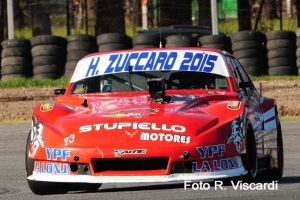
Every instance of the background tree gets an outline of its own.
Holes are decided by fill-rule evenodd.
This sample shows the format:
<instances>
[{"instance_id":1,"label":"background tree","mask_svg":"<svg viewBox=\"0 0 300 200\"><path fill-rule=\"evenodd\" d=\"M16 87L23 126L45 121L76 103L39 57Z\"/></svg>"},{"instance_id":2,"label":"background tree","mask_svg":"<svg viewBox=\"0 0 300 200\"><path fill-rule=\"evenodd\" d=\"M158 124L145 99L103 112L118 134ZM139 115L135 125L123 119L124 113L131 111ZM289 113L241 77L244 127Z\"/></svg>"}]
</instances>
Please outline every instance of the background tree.
<instances>
[{"instance_id":1,"label":"background tree","mask_svg":"<svg viewBox=\"0 0 300 200\"><path fill-rule=\"evenodd\" d=\"M51 34L51 25L49 12L47 12L47 5L41 0L32 0L31 2L31 6L32 24L32 30L33 36L49 34ZM48 7L49 9L49 4Z\"/></svg>"},{"instance_id":2,"label":"background tree","mask_svg":"<svg viewBox=\"0 0 300 200\"><path fill-rule=\"evenodd\" d=\"M237 1L238 5L238 17L239 31L248 30L252 30L251 23L251 7L249 1L250 0L239 0Z\"/></svg>"},{"instance_id":3,"label":"background tree","mask_svg":"<svg viewBox=\"0 0 300 200\"><path fill-rule=\"evenodd\" d=\"M97 0L96 3L96 17L95 34L98 35L104 33L124 33L125 35L125 30L124 9L124 2L120 0Z\"/></svg>"},{"instance_id":4,"label":"background tree","mask_svg":"<svg viewBox=\"0 0 300 200\"><path fill-rule=\"evenodd\" d=\"M198 0L199 19L198 24L200 26L207 26L211 27L212 22L211 19L211 1L209 0Z\"/></svg>"},{"instance_id":5,"label":"background tree","mask_svg":"<svg viewBox=\"0 0 300 200\"><path fill-rule=\"evenodd\" d=\"M190 25L192 24L191 15L192 17L191 4L191 0L177 0L173 1L167 0L160 0L159 3L159 15L158 26L182 25Z\"/></svg>"}]
</instances>

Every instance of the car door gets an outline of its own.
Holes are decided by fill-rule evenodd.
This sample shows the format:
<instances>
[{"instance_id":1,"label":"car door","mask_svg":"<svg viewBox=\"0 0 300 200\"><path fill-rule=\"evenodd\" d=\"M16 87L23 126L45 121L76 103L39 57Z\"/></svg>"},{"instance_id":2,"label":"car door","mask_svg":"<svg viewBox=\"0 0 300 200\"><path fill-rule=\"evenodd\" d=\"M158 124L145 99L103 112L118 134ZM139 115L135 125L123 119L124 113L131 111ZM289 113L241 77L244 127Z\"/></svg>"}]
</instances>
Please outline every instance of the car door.
<instances>
[{"instance_id":1,"label":"car door","mask_svg":"<svg viewBox=\"0 0 300 200\"><path fill-rule=\"evenodd\" d=\"M260 133L262 131L263 127L263 114L261 104L261 97L260 95L253 84L250 78L247 74L245 70L237 59L228 57L227 60L231 63L231 67L233 74L234 81L236 86L236 89L239 94L241 101L245 102L248 110L248 117L250 120L253 126L254 132L256 135ZM246 87L239 87L242 85L248 86Z\"/></svg>"}]
</instances>

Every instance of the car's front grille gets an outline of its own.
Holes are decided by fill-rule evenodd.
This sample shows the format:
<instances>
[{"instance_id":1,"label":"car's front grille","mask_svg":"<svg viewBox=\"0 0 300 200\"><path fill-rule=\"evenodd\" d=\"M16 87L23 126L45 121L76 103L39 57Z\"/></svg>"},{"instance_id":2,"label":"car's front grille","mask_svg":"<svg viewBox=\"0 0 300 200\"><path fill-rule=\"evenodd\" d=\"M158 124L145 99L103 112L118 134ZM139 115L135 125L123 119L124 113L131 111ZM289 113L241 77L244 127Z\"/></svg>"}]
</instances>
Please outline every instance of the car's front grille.
<instances>
[{"instance_id":1,"label":"car's front grille","mask_svg":"<svg viewBox=\"0 0 300 200\"><path fill-rule=\"evenodd\" d=\"M167 168L168 162L168 158L114 158L112 159L92 159L93 169L94 167L94 172L97 173L107 171L126 171L157 170L166 170Z\"/></svg>"}]
</instances>

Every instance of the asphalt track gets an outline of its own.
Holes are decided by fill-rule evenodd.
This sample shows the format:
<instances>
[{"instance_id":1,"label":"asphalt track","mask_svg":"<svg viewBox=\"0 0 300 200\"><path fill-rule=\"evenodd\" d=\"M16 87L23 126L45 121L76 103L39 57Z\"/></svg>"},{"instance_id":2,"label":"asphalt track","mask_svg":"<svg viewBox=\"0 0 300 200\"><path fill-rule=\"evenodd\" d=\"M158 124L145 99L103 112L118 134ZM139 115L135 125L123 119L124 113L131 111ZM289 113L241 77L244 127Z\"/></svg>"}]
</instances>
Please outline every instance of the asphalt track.
<instances>
[{"instance_id":1,"label":"asphalt track","mask_svg":"<svg viewBox=\"0 0 300 200\"><path fill-rule=\"evenodd\" d=\"M241 199L245 200L250 199L270 199L274 200L289 199L300 199L300 122L282 122L285 157L285 169L284 176L278 182L278 189L274 190L248 190L234 189L232 185L224 186L222 190L214 187L212 182L209 190L193 190L188 187L185 191L183 182L179 182L170 184L157 184L153 183L149 184L103 184L101 188L96 192L89 193L81 191L77 192L69 192L68 194L60 195L37 196L32 193L28 187L25 175L24 157L26 138L30 127L30 123L0 123L0 199L11 199L15 200L20 199L24 200L47 199L60 199L65 200L78 199L82 200L89 199L143 199L167 200L188 199Z\"/></svg>"}]
</instances>

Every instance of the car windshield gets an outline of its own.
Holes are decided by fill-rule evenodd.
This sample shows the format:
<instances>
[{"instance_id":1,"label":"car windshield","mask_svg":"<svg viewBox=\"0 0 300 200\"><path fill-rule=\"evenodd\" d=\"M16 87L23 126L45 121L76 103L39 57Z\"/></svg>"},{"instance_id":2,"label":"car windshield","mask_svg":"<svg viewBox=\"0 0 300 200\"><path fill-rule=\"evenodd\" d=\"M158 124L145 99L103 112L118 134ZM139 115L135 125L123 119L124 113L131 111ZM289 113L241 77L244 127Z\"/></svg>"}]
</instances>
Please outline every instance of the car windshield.
<instances>
[{"instance_id":1,"label":"car windshield","mask_svg":"<svg viewBox=\"0 0 300 200\"><path fill-rule=\"evenodd\" d=\"M190 71L174 71L153 71L127 72L117 73L91 77L78 81L74 83L71 92L73 94L96 93L127 91L139 91L148 90L147 80L155 78L164 78L165 86L166 90L195 89L207 88L212 89L228 89L226 77L219 75L211 73Z\"/></svg>"}]
</instances>

